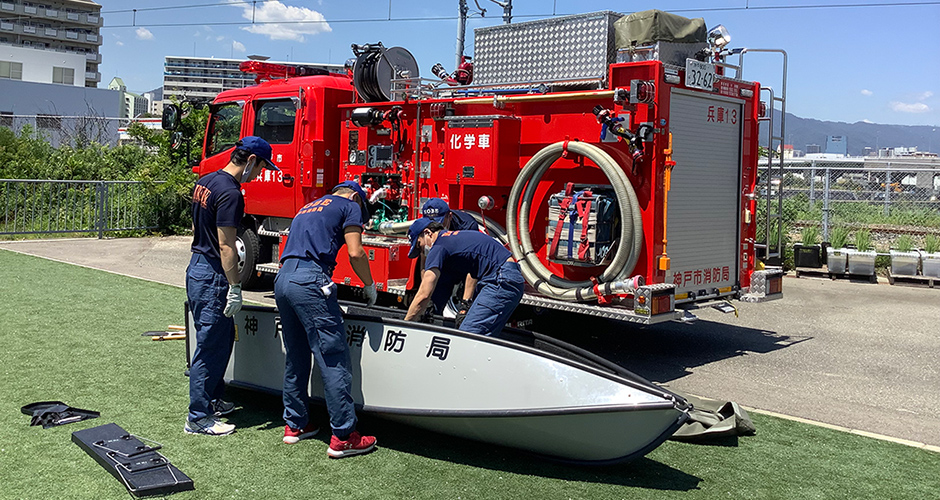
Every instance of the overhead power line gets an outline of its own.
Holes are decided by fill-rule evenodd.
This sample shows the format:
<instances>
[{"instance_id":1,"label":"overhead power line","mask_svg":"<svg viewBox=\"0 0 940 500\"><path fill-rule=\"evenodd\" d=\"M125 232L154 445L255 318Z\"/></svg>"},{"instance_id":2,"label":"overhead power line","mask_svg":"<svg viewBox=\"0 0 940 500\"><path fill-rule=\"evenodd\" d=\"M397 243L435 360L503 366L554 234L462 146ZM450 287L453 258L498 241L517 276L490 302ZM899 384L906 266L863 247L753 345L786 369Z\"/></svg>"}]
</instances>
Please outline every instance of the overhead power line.
<instances>
[{"instance_id":1,"label":"overhead power line","mask_svg":"<svg viewBox=\"0 0 940 500\"><path fill-rule=\"evenodd\" d=\"M132 9L125 9L105 11L99 12L102 14L123 13L127 13L151 11L174 10L208 7L214 7L240 5L251 5L255 3L264 3L264 1L257 2L247 1L232 1L221 3L217 2L209 4L176 5L174 6L147 7Z\"/></svg>"},{"instance_id":2,"label":"overhead power line","mask_svg":"<svg viewBox=\"0 0 940 500\"><path fill-rule=\"evenodd\" d=\"M136 19L132 24L106 25L101 28L163 27L268 25L275 24L280 25L327 24L331 23L342 24L389 22L438 22L459 20L458 16L411 17L394 18L390 17L367 19L312 20L243 21L197 22L169 23L137 23ZM671 13L689 13L743 11L796 10L858 8L912 7L940 5L940 1L915 1L911 2L879 2L839 4L787 5L755 6L746 5L737 7L710 7L683 9L671 9ZM263 3L263 1L233 1L221 3L183 5L102 11L101 14L126 13L137 13L147 11L167 11L198 8L217 7L237 5L253 5ZM571 14L540 14L514 15L513 18L525 18L538 19L562 16Z\"/></svg>"}]
</instances>

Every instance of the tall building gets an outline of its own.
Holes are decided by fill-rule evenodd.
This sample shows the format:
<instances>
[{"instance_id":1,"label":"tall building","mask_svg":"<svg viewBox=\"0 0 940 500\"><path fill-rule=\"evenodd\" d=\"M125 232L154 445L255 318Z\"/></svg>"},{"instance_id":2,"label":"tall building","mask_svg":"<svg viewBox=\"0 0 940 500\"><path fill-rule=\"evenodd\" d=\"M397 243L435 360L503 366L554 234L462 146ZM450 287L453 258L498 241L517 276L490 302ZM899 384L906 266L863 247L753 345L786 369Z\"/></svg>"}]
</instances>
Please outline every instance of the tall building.
<instances>
[{"instance_id":1,"label":"tall building","mask_svg":"<svg viewBox=\"0 0 940 500\"><path fill-rule=\"evenodd\" d=\"M99 32L104 20L100 15L101 5L88 0L42 0L41 4L34 1L20 0L0 0L0 78L88 87L96 87L101 79L98 67L101 62L100 47L102 42Z\"/></svg>"},{"instance_id":2,"label":"tall building","mask_svg":"<svg viewBox=\"0 0 940 500\"><path fill-rule=\"evenodd\" d=\"M148 100L148 105L149 113L156 116L161 116L164 107L163 94L163 88L161 87L147 92L142 95Z\"/></svg>"},{"instance_id":3,"label":"tall building","mask_svg":"<svg viewBox=\"0 0 940 500\"><path fill-rule=\"evenodd\" d=\"M122 104L120 118L135 118L142 114L150 112L149 102L148 98L132 92L127 91L126 87L123 81L120 77L114 77L108 86L109 89L121 92L121 96Z\"/></svg>"},{"instance_id":4,"label":"tall building","mask_svg":"<svg viewBox=\"0 0 940 500\"><path fill-rule=\"evenodd\" d=\"M243 73L238 69L242 59L226 59L194 57L166 56L164 66L163 100L168 101L174 97L180 100L188 99L200 99L211 100L219 93L225 90L241 88L255 84L254 75ZM344 65L336 64L281 62L269 61L276 64L301 65L336 72L344 72Z\"/></svg>"},{"instance_id":5,"label":"tall building","mask_svg":"<svg viewBox=\"0 0 940 500\"><path fill-rule=\"evenodd\" d=\"M847 138L844 136L827 136L826 153L832 155L836 155L847 156Z\"/></svg>"}]
</instances>

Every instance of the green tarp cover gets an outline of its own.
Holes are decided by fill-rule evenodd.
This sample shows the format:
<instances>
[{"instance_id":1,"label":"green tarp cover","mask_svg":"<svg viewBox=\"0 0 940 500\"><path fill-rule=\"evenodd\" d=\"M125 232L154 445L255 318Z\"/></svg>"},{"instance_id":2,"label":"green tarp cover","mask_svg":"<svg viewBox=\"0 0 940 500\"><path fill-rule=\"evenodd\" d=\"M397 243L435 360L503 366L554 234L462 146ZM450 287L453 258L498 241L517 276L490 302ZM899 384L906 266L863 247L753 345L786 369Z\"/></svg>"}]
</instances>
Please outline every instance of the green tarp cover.
<instances>
[{"instance_id":1,"label":"green tarp cover","mask_svg":"<svg viewBox=\"0 0 940 500\"><path fill-rule=\"evenodd\" d=\"M727 438L739 436L748 436L756 434L756 428L745 410L736 403L719 401L687 395L682 396L693 405L693 409L689 412L690 417L683 425L671 438L673 440L693 442L706 442L718 438Z\"/></svg>"},{"instance_id":2,"label":"green tarp cover","mask_svg":"<svg viewBox=\"0 0 940 500\"><path fill-rule=\"evenodd\" d=\"M707 42L707 32L703 18L691 19L654 9L635 13L625 16L614 22L615 42L618 49L652 44L659 41L689 43L700 42Z\"/></svg>"}]
</instances>

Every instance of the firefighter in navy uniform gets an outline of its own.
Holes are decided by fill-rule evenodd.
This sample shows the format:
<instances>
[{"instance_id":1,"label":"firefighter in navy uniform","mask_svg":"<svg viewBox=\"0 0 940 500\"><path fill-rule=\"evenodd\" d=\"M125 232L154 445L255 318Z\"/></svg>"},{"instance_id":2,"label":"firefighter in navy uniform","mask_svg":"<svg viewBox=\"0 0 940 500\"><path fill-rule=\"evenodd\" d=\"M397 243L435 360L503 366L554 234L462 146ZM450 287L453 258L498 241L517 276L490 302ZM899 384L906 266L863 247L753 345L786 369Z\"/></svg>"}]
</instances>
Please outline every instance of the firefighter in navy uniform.
<instances>
[{"instance_id":1,"label":"firefighter in navy uniform","mask_svg":"<svg viewBox=\"0 0 940 500\"><path fill-rule=\"evenodd\" d=\"M365 285L364 291L369 305L373 305L377 297L376 287L372 278L367 255L362 244L363 225L368 218L365 193L355 181L346 181L334 187L333 192L304 206L293 219L288 239L281 257L281 268L275 279L275 298L280 314L286 358L283 395L285 427L283 442L293 444L315 435L319 429L309 420L308 409L309 394L307 390L311 371L311 352L321 372L325 399L332 429L331 443L327 451L330 458L341 458L368 452L375 448L376 437L362 435L356 431L357 420L352 395L351 361L342 314L337 299L337 288L332 279L338 251L345 243L351 267Z\"/></svg>"},{"instance_id":2,"label":"firefighter in navy uniform","mask_svg":"<svg viewBox=\"0 0 940 500\"><path fill-rule=\"evenodd\" d=\"M188 300L196 331L196 346L190 367L190 400L188 417L183 431L190 434L223 435L234 432L234 426L217 418L234 410L234 404L221 400L224 387L223 377L231 354L235 335L233 315L240 310L242 303L241 285L239 279L236 234L244 213L244 201L240 185L256 178L263 168L279 170L271 161L272 148L264 139L249 135L237 142L227 165L222 169L202 177L195 185L192 204L194 236L191 261L187 269L186 286Z\"/></svg>"},{"instance_id":3,"label":"firefighter in navy uniform","mask_svg":"<svg viewBox=\"0 0 940 500\"><path fill-rule=\"evenodd\" d=\"M475 219L467 212L459 210L451 210L447 202L440 198L431 198L422 206L421 210L422 216L430 219L443 225L444 229L449 231L462 230L474 230L479 231L479 225Z\"/></svg>"},{"instance_id":4,"label":"firefighter in navy uniform","mask_svg":"<svg viewBox=\"0 0 940 500\"><path fill-rule=\"evenodd\" d=\"M423 217L441 224L446 231L468 230L473 231L480 231L479 224L470 214L464 211L450 209L448 203L440 198L431 198L422 206L421 211ZM455 304L457 316L456 320L458 329L472 304L476 281L469 274L465 277L449 276L439 282L432 300L434 304L443 304L449 299L454 285L462 279L464 283L464 287L460 301ZM424 260L423 254L418 266L423 268Z\"/></svg>"},{"instance_id":5,"label":"firefighter in navy uniform","mask_svg":"<svg viewBox=\"0 0 940 500\"><path fill-rule=\"evenodd\" d=\"M487 335L498 335L523 296L525 283L519 267L508 250L492 237L478 231L445 231L441 224L422 217L414 222L408 230L411 243L410 258L416 258L424 249L425 263L420 286L404 320L416 321L421 317L430 303L439 281L467 274L478 283L480 291L459 328L463 331Z\"/></svg>"}]
</instances>

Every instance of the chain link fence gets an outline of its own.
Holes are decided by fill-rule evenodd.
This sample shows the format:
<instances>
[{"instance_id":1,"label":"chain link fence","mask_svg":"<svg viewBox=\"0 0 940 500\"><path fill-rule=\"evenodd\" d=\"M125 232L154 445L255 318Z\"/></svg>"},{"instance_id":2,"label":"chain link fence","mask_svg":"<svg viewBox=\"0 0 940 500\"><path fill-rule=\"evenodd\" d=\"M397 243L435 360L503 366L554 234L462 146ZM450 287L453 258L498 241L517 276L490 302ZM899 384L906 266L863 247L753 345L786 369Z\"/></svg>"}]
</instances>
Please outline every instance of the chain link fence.
<instances>
[{"instance_id":1,"label":"chain link fence","mask_svg":"<svg viewBox=\"0 0 940 500\"><path fill-rule=\"evenodd\" d=\"M158 229L162 224L162 209L166 204L161 193L155 187L163 182L54 180L0 179L0 235L54 234L65 233L96 233L100 239L108 232Z\"/></svg>"},{"instance_id":2,"label":"chain link fence","mask_svg":"<svg viewBox=\"0 0 940 500\"><path fill-rule=\"evenodd\" d=\"M782 245L800 241L803 228L816 227L823 241L828 241L834 228L842 228L850 232L869 231L877 252L886 253L898 237L908 234L919 247L927 234L940 234L940 162L916 162L865 159L861 160L795 160L785 162L783 169L760 166L757 192L758 214L758 244L769 242L772 248L776 247L778 225L776 221L779 213ZM768 189L767 175L771 176Z\"/></svg>"}]
</instances>

